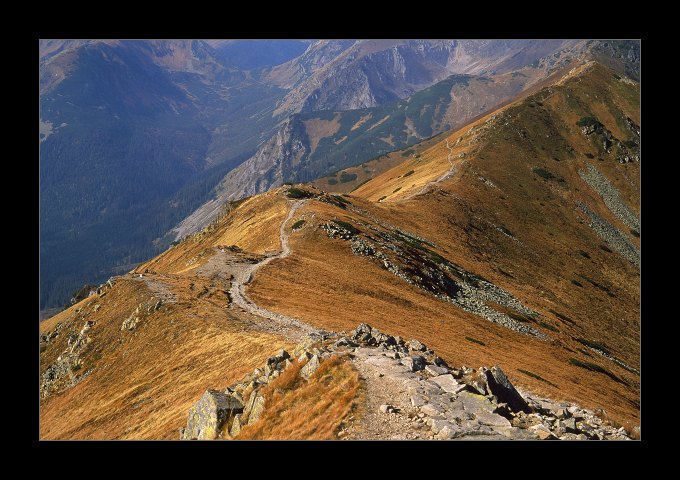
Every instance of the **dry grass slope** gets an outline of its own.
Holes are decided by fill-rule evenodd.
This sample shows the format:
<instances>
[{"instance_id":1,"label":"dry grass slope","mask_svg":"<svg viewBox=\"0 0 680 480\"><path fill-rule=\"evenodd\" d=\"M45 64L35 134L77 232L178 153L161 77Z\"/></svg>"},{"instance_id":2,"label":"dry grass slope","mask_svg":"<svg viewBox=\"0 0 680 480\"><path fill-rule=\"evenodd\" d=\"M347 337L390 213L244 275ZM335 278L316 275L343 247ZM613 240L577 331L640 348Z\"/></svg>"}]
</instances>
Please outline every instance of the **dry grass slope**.
<instances>
[{"instance_id":1,"label":"dry grass slope","mask_svg":"<svg viewBox=\"0 0 680 480\"><path fill-rule=\"evenodd\" d=\"M337 439L337 433L343 421L353 412L357 405L357 396L360 384L358 374L346 359L336 356L322 362L308 382L300 377L299 371L305 364L296 362L263 390L267 407L262 418L252 425L244 427L238 437L239 440L262 440L266 439L289 440L326 440Z\"/></svg>"}]
</instances>

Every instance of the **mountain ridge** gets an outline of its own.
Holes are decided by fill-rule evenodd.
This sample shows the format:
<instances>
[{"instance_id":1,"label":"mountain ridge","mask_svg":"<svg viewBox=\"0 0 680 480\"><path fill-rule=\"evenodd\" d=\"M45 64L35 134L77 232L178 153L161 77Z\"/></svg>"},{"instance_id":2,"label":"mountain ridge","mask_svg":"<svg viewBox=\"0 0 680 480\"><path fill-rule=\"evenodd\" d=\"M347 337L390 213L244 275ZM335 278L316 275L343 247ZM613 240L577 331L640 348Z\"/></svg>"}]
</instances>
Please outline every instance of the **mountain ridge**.
<instances>
[{"instance_id":1,"label":"mountain ridge","mask_svg":"<svg viewBox=\"0 0 680 480\"><path fill-rule=\"evenodd\" d=\"M513 384L546 398L575 403L591 411L606 408L608 417L632 431L640 419L639 267L612 248L578 205L578 201L639 248L640 240L627 227L639 213L639 85L602 66L592 63L571 71L564 81L546 87L448 135L347 195L334 195L306 185L283 186L237 202L211 225L99 289L97 293L41 324L41 374L46 386L78 380L64 390L58 388L41 400L41 435L45 438L177 438L177 430L186 424L186 411L210 388L225 389L262 364L279 348L292 349L290 337L276 330L278 323L239 308L229 290L244 283L238 273L262 263L243 291L254 304L278 315L295 318L319 330L348 331L356 328L358 319L391 336L420 339L449 365L499 365ZM111 395L117 411L97 404L102 395ZM441 176L453 160L456 170L449 178ZM344 414L366 418L366 409ZM72 355L58 360L60 353L72 346ZM250 353L236 357L235 345ZM382 199L397 184L403 189ZM95 322L78 337L85 322Z\"/></svg>"}]
</instances>

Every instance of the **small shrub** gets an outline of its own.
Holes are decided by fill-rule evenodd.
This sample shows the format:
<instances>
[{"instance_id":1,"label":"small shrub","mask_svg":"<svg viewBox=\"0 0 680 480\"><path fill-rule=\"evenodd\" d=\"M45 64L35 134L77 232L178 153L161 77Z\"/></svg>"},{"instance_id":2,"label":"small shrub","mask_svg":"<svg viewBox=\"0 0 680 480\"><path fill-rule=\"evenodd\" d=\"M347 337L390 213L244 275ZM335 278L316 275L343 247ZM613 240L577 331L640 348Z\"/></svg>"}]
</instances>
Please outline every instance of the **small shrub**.
<instances>
[{"instance_id":1,"label":"small shrub","mask_svg":"<svg viewBox=\"0 0 680 480\"><path fill-rule=\"evenodd\" d=\"M338 195L333 195L333 198L345 205L350 204L352 203L348 201L343 198L342 196Z\"/></svg>"},{"instance_id":2,"label":"small shrub","mask_svg":"<svg viewBox=\"0 0 680 480\"><path fill-rule=\"evenodd\" d=\"M414 170L411 170L407 172L401 177L403 178L407 177L413 174L414 172Z\"/></svg>"},{"instance_id":3,"label":"small shrub","mask_svg":"<svg viewBox=\"0 0 680 480\"><path fill-rule=\"evenodd\" d=\"M467 337L466 335L465 339L473 343L478 344L482 346L486 346L487 345L483 342L478 340L471 337Z\"/></svg>"},{"instance_id":4,"label":"small shrub","mask_svg":"<svg viewBox=\"0 0 680 480\"><path fill-rule=\"evenodd\" d=\"M357 179L357 174L347 174L349 173L343 171L340 175L339 179L341 183L347 183L351 181L353 181Z\"/></svg>"},{"instance_id":5,"label":"small shrub","mask_svg":"<svg viewBox=\"0 0 680 480\"><path fill-rule=\"evenodd\" d=\"M539 322L539 324L540 326L549 330L555 332L559 333L561 331L552 325L545 322Z\"/></svg>"},{"instance_id":6,"label":"small shrub","mask_svg":"<svg viewBox=\"0 0 680 480\"><path fill-rule=\"evenodd\" d=\"M305 224L305 220L301 219L297 221L292 225L292 230L296 230L300 228Z\"/></svg>"},{"instance_id":7,"label":"small shrub","mask_svg":"<svg viewBox=\"0 0 680 480\"><path fill-rule=\"evenodd\" d=\"M532 169L534 173L547 180L552 180L557 178L557 177L547 170L546 170L542 168L536 167Z\"/></svg>"},{"instance_id":8,"label":"small shrub","mask_svg":"<svg viewBox=\"0 0 680 480\"><path fill-rule=\"evenodd\" d=\"M329 185L334 185L338 184L338 181L334 178L331 177L330 179L329 177L327 181Z\"/></svg>"},{"instance_id":9,"label":"small shrub","mask_svg":"<svg viewBox=\"0 0 680 480\"><path fill-rule=\"evenodd\" d=\"M344 228L354 235L361 233L358 229L351 224L347 222L339 220L332 220L332 222Z\"/></svg>"},{"instance_id":10,"label":"small shrub","mask_svg":"<svg viewBox=\"0 0 680 480\"><path fill-rule=\"evenodd\" d=\"M532 322L535 321L531 318L525 315L518 313L510 311L508 311L507 314L510 317L518 321L526 323L528 322Z\"/></svg>"},{"instance_id":11,"label":"small shrub","mask_svg":"<svg viewBox=\"0 0 680 480\"><path fill-rule=\"evenodd\" d=\"M378 201L379 202L380 202L386 198L387 198L387 196L383 196L379 198Z\"/></svg>"},{"instance_id":12,"label":"small shrub","mask_svg":"<svg viewBox=\"0 0 680 480\"><path fill-rule=\"evenodd\" d=\"M608 253L613 253L613 251L605 245L604 244L600 244L602 245L599 245L599 248L604 251Z\"/></svg>"},{"instance_id":13,"label":"small shrub","mask_svg":"<svg viewBox=\"0 0 680 480\"><path fill-rule=\"evenodd\" d=\"M521 369L518 369L518 371L528 376L536 379L540 381L548 384L554 387L558 388L556 385L549 381L536 374L532 373L532 372Z\"/></svg>"},{"instance_id":14,"label":"small shrub","mask_svg":"<svg viewBox=\"0 0 680 480\"><path fill-rule=\"evenodd\" d=\"M577 352L578 351L583 354L587 356L592 358L592 356L589 352L582 348L577 348Z\"/></svg>"},{"instance_id":15,"label":"small shrub","mask_svg":"<svg viewBox=\"0 0 680 480\"><path fill-rule=\"evenodd\" d=\"M594 157L594 155L590 153L586 153L585 156L590 159L593 159Z\"/></svg>"},{"instance_id":16,"label":"small shrub","mask_svg":"<svg viewBox=\"0 0 680 480\"><path fill-rule=\"evenodd\" d=\"M573 284L579 287L583 288L583 285L579 282L576 280L572 279L571 282Z\"/></svg>"},{"instance_id":17,"label":"small shrub","mask_svg":"<svg viewBox=\"0 0 680 480\"><path fill-rule=\"evenodd\" d=\"M570 358L569 361L570 364L583 368L588 370L606 375L615 381L623 384L627 384L626 382L610 372L606 369L596 364L589 362L583 362L579 360L574 358Z\"/></svg>"},{"instance_id":18,"label":"small shrub","mask_svg":"<svg viewBox=\"0 0 680 480\"><path fill-rule=\"evenodd\" d=\"M589 259L591 258L589 254L586 252L582 250L579 250L579 254L584 257Z\"/></svg>"},{"instance_id":19,"label":"small shrub","mask_svg":"<svg viewBox=\"0 0 680 480\"><path fill-rule=\"evenodd\" d=\"M596 118L591 116L586 116L588 117L583 117L577 122L577 126L582 127L594 125L599 125L600 123Z\"/></svg>"},{"instance_id":20,"label":"small shrub","mask_svg":"<svg viewBox=\"0 0 680 480\"><path fill-rule=\"evenodd\" d=\"M400 187L396 188L393 192L393 193L397 193L400 189L401 190L402 187Z\"/></svg>"},{"instance_id":21,"label":"small shrub","mask_svg":"<svg viewBox=\"0 0 680 480\"><path fill-rule=\"evenodd\" d=\"M574 324L576 323L571 319L565 315L558 312L554 310L550 309L549 311L555 315L558 318L569 323Z\"/></svg>"},{"instance_id":22,"label":"small shrub","mask_svg":"<svg viewBox=\"0 0 680 480\"><path fill-rule=\"evenodd\" d=\"M638 238L640 237L640 233L636 230L634 229L630 229L631 234L636 237Z\"/></svg>"},{"instance_id":23,"label":"small shrub","mask_svg":"<svg viewBox=\"0 0 680 480\"><path fill-rule=\"evenodd\" d=\"M292 187L294 188L290 188L287 192L287 196L290 198L296 199L309 198L313 196L309 193L303 190L296 188Z\"/></svg>"},{"instance_id":24,"label":"small shrub","mask_svg":"<svg viewBox=\"0 0 680 480\"><path fill-rule=\"evenodd\" d=\"M604 353L609 355L610 354L607 348L604 346L595 342L582 338L576 338L575 340L584 345L591 348L602 351Z\"/></svg>"}]
</instances>

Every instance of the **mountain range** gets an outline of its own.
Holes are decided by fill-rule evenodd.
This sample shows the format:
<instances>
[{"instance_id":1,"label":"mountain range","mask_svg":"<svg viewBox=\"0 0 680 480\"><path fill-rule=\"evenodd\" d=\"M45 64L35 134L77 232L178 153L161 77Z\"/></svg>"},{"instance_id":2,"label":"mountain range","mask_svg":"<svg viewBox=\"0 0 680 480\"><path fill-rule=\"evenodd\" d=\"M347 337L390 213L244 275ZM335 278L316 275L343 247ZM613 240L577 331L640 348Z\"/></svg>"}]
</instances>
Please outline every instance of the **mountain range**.
<instances>
[{"instance_id":1,"label":"mountain range","mask_svg":"<svg viewBox=\"0 0 680 480\"><path fill-rule=\"evenodd\" d=\"M328 175L340 175L346 169L458 127L527 91L541 87L575 63L591 57L634 79L639 79L639 46L638 42L568 41L343 40L301 41L40 41L40 154L41 308L64 305L78 287L127 271L140 261L209 224L219 215L226 201L262 192L286 182L309 181Z\"/></svg>"}]
</instances>

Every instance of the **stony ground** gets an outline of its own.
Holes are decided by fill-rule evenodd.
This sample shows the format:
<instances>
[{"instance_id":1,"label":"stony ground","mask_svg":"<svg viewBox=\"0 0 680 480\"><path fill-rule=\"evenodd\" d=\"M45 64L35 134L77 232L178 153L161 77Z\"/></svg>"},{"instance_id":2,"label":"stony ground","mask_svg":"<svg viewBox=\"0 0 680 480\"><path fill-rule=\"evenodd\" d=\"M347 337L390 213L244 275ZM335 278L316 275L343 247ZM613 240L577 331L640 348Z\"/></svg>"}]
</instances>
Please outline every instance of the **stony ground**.
<instances>
[{"instance_id":1,"label":"stony ground","mask_svg":"<svg viewBox=\"0 0 680 480\"><path fill-rule=\"evenodd\" d=\"M363 323L356 330L347 334L338 333L312 334L296 347L294 355L301 352L298 362L305 362L300 374L307 381L325 360L338 355L349 359L360 375L364 388L355 412L343 422L337 433L338 438L349 440L554 440L629 440L626 430L611 425L604 412L590 412L573 404L535 397L517 390L499 367L473 369L465 367L451 368L431 350L417 340L407 341L385 334ZM282 349L276 356L269 358L263 368L259 368L222 392L210 390L192 407L183 438L215 438L225 436L219 431L230 431L230 438L237 438L242 424L250 424L259 421L267 405L259 390L292 365L289 354ZM233 418L222 423L219 418Z\"/></svg>"}]
</instances>

